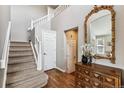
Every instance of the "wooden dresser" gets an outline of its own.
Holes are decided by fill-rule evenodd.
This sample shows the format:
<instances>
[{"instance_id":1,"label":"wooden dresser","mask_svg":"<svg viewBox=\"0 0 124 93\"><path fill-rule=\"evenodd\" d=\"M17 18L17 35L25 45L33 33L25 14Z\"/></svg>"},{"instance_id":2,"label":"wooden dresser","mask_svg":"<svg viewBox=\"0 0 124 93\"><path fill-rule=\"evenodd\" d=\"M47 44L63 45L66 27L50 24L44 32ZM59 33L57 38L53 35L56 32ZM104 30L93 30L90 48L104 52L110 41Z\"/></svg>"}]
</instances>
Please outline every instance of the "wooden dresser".
<instances>
[{"instance_id":1,"label":"wooden dresser","mask_svg":"<svg viewBox=\"0 0 124 93\"><path fill-rule=\"evenodd\" d=\"M100 88L114 88L114 87L116 88L121 87L121 81L122 73L121 69L110 67L96 64L92 63L93 64L83 64L80 62L78 63L77 63L75 67L76 67L75 78L76 87L80 87L95 88L93 87Z\"/></svg>"}]
</instances>

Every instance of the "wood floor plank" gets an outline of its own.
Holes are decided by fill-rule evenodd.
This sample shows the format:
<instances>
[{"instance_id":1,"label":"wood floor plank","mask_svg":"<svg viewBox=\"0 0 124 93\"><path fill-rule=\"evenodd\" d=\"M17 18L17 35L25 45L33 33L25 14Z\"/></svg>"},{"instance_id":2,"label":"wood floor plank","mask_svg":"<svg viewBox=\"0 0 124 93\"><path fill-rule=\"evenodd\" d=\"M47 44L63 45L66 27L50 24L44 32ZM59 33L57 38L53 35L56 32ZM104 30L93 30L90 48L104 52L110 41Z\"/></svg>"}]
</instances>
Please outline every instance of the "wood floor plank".
<instances>
[{"instance_id":1,"label":"wood floor plank","mask_svg":"<svg viewBox=\"0 0 124 93\"><path fill-rule=\"evenodd\" d=\"M56 69L53 69L45 72L47 73L49 77L48 84L44 87L47 88L74 88L75 86L75 79L74 74L72 74L64 73Z\"/></svg>"}]
</instances>

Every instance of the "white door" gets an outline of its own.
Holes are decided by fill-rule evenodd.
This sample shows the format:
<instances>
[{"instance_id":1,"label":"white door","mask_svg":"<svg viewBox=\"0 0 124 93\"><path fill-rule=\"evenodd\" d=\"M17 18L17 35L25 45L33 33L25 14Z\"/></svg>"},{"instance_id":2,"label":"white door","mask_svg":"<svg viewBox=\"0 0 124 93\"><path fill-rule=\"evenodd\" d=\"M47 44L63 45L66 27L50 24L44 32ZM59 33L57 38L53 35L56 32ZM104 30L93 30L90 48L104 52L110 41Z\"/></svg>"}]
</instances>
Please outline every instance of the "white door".
<instances>
[{"instance_id":1,"label":"white door","mask_svg":"<svg viewBox=\"0 0 124 93\"><path fill-rule=\"evenodd\" d=\"M76 56L77 58L76 53L76 40L68 40L67 43L68 43L67 46L67 72L70 73L74 72L75 70Z\"/></svg>"},{"instance_id":2,"label":"white door","mask_svg":"<svg viewBox=\"0 0 124 93\"><path fill-rule=\"evenodd\" d=\"M44 68L43 66L44 70L48 70L56 67L56 32L54 31L48 31L50 32L46 31L48 32L43 32L42 36L43 38L42 37L43 41L43 61L44 65L43 63Z\"/></svg>"}]
</instances>

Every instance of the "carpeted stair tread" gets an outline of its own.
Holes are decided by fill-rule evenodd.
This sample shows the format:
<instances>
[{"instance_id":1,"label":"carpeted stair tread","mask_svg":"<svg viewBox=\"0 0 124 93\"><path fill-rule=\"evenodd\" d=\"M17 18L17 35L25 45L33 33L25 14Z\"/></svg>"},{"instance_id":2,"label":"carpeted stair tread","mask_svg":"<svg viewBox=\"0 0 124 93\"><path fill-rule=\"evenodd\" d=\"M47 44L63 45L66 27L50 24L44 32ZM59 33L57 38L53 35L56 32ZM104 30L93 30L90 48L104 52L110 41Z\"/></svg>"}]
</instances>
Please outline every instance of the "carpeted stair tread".
<instances>
[{"instance_id":1,"label":"carpeted stair tread","mask_svg":"<svg viewBox=\"0 0 124 93\"><path fill-rule=\"evenodd\" d=\"M22 42L16 41L11 41L11 44L31 44L28 42L24 42L20 41Z\"/></svg>"},{"instance_id":2,"label":"carpeted stair tread","mask_svg":"<svg viewBox=\"0 0 124 93\"><path fill-rule=\"evenodd\" d=\"M6 81L7 84L14 83L18 81L20 81L31 78L34 76L39 75L37 74L41 73L41 71L37 71L36 68L32 68L30 69L29 69L17 72L13 73L7 74L7 83Z\"/></svg>"},{"instance_id":3,"label":"carpeted stair tread","mask_svg":"<svg viewBox=\"0 0 124 93\"><path fill-rule=\"evenodd\" d=\"M10 47L22 47L20 46L24 47L22 46L30 47L30 44L26 43L28 44L19 44L21 43L16 44L12 43L11 45L10 43Z\"/></svg>"},{"instance_id":4,"label":"carpeted stair tread","mask_svg":"<svg viewBox=\"0 0 124 93\"><path fill-rule=\"evenodd\" d=\"M16 47L21 46L28 46L29 48L30 44L31 43L11 43L10 47L11 45L11 47L14 46L18 46Z\"/></svg>"},{"instance_id":5,"label":"carpeted stair tread","mask_svg":"<svg viewBox=\"0 0 124 93\"><path fill-rule=\"evenodd\" d=\"M10 47L10 51L25 51L32 50L31 47L21 46L17 46L19 47Z\"/></svg>"},{"instance_id":6,"label":"carpeted stair tread","mask_svg":"<svg viewBox=\"0 0 124 93\"><path fill-rule=\"evenodd\" d=\"M8 64L13 64L20 63L31 62L35 61L33 57L34 56L23 56L21 57L17 57L9 58L9 60Z\"/></svg>"},{"instance_id":7,"label":"carpeted stair tread","mask_svg":"<svg viewBox=\"0 0 124 93\"><path fill-rule=\"evenodd\" d=\"M8 69L7 73L10 73L24 70L36 67L35 63L33 62L30 62L26 63L16 64L8 65Z\"/></svg>"},{"instance_id":8,"label":"carpeted stair tread","mask_svg":"<svg viewBox=\"0 0 124 93\"><path fill-rule=\"evenodd\" d=\"M17 53L9 54L9 57L14 57L27 56L32 56L33 54L34 53L26 52L24 53L19 53L15 54Z\"/></svg>"},{"instance_id":9,"label":"carpeted stair tread","mask_svg":"<svg viewBox=\"0 0 124 93\"><path fill-rule=\"evenodd\" d=\"M38 84L32 88L43 88L46 84L47 86L48 80L48 79L44 81L44 83L38 85Z\"/></svg>"},{"instance_id":10,"label":"carpeted stair tread","mask_svg":"<svg viewBox=\"0 0 124 93\"><path fill-rule=\"evenodd\" d=\"M41 85L46 82L47 82L48 78L48 76L43 72L41 73L39 73L39 75L32 77L32 78L21 81L15 83L9 84L7 85L8 89L9 87L13 88L11 87L20 88L32 88L36 87L36 86L41 84Z\"/></svg>"},{"instance_id":11,"label":"carpeted stair tread","mask_svg":"<svg viewBox=\"0 0 124 93\"><path fill-rule=\"evenodd\" d=\"M28 55L32 55L33 54L32 51L19 51L11 52L10 50L9 54L10 58L12 56L17 56Z\"/></svg>"}]
</instances>

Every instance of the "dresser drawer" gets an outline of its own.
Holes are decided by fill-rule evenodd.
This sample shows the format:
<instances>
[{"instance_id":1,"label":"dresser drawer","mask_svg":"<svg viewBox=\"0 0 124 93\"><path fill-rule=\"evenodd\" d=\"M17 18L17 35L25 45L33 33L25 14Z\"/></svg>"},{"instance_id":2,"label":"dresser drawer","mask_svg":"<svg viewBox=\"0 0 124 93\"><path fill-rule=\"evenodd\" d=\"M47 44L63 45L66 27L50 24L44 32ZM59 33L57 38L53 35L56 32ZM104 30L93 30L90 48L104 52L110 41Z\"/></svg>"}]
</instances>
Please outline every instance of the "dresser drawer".
<instances>
[{"instance_id":1,"label":"dresser drawer","mask_svg":"<svg viewBox=\"0 0 124 93\"><path fill-rule=\"evenodd\" d=\"M103 83L103 88L114 88L116 87L110 84Z\"/></svg>"},{"instance_id":2,"label":"dresser drawer","mask_svg":"<svg viewBox=\"0 0 124 93\"><path fill-rule=\"evenodd\" d=\"M113 86L115 86L116 78L115 77L107 76L103 76L103 82L107 84L109 84Z\"/></svg>"}]
</instances>

